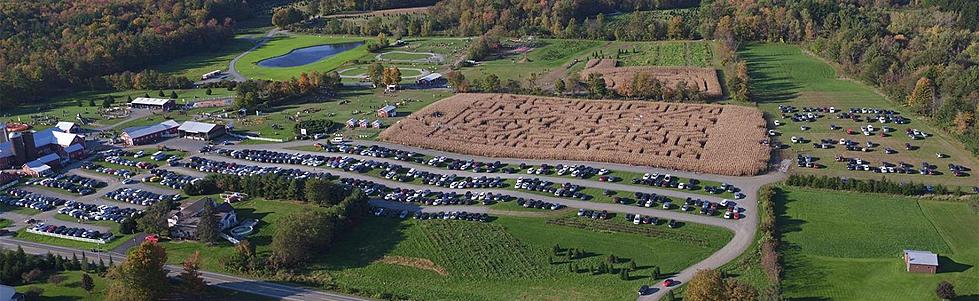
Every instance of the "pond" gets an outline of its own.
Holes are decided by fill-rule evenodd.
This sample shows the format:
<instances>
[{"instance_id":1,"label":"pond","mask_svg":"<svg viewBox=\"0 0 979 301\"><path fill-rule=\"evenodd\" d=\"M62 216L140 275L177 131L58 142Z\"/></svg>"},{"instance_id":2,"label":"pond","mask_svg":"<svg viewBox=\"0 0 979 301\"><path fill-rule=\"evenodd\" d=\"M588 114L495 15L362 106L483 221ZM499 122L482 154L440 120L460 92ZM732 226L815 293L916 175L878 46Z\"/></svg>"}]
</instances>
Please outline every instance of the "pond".
<instances>
[{"instance_id":1,"label":"pond","mask_svg":"<svg viewBox=\"0 0 979 301\"><path fill-rule=\"evenodd\" d=\"M345 51L350 50L364 44L363 42L350 42L352 43L329 44L320 45L294 49L286 54L261 60L257 64L263 67L291 67L300 66L316 62L328 58Z\"/></svg>"}]
</instances>

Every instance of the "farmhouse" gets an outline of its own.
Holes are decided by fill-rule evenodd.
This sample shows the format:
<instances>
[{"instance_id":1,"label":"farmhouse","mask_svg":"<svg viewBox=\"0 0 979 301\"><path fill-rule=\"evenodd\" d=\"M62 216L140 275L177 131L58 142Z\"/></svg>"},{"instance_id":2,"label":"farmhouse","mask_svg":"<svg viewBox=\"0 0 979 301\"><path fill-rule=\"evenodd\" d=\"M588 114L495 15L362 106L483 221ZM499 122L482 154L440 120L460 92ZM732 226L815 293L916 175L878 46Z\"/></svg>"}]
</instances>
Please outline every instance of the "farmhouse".
<instances>
[{"instance_id":1,"label":"farmhouse","mask_svg":"<svg viewBox=\"0 0 979 301\"><path fill-rule=\"evenodd\" d=\"M397 116L397 112L396 111L397 107L393 105L386 105L377 111L377 113L378 117L383 118L395 117Z\"/></svg>"},{"instance_id":2,"label":"farmhouse","mask_svg":"<svg viewBox=\"0 0 979 301\"><path fill-rule=\"evenodd\" d=\"M439 73L432 73L427 75L416 80L416 84L422 86L438 86L447 83L447 80Z\"/></svg>"},{"instance_id":3,"label":"farmhouse","mask_svg":"<svg viewBox=\"0 0 979 301\"><path fill-rule=\"evenodd\" d=\"M158 124L148 126L128 128L124 130L121 136L126 145L132 146L152 143L167 138L177 135L179 124L175 121L169 119Z\"/></svg>"},{"instance_id":4,"label":"farmhouse","mask_svg":"<svg viewBox=\"0 0 979 301\"><path fill-rule=\"evenodd\" d=\"M180 136L185 138L206 141L211 140L225 134L226 130L224 125L215 124L190 121L186 121L177 128Z\"/></svg>"},{"instance_id":5,"label":"farmhouse","mask_svg":"<svg viewBox=\"0 0 979 301\"><path fill-rule=\"evenodd\" d=\"M129 103L130 108L141 108L161 110L168 111L172 109L177 105L174 99L153 98L139 97Z\"/></svg>"},{"instance_id":6,"label":"farmhouse","mask_svg":"<svg viewBox=\"0 0 979 301\"><path fill-rule=\"evenodd\" d=\"M79 128L75 123L69 122L58 122L55 127L56 128L63 132L68 133L74 133L79 130Z\"/></svg>"},{"instance_id":7,"label":"farmhouse","mask_svg":"<svg viewBox=\"0 0 979 301\"><path fill-rule=\"evenodd\" d=\"M56 168L60 169L63 162L61 157L56 153L52 153L26 163L22 167L22 171L29 176L37 177L50 174Z\"/></svg>"},{"instance_id":8,"label":"farmhouse","mask_svg":"<svg viewBox=\"0 0 979 301\"><path fill-rule=\"evenodd\" d=\"M906 266L906 271L917 273L925 273L936 274L939 267L938 258L936 254L928 251L908 250L904 250L904 259Z\"/></svg>"},{"instance_id":9,"label":"farmhouse","mask_svg":"<svg viewBox=\"0 0 979 301\"><path fill-rule=\"evenodd\" d=\"M63 132L56 128L50 128L39 132L27 131L19 132L10 134L9 141L0 143L0 169L4 169L16 167L37 160L42 157L52 154L56 154L59 159L64 158L63 162L72 159L79 159L85 156L84 138L80 135Z\"/></svg>"},{"instance_id":10,"label":"farmhouse","mask_svg":"<svg viewBox=\"0 0 979 301\"><path fill-rule=\"evenodd\" d=\"M179 210L172 211L171 216L167 219L171 237L181 239L196 239L197 233L197 227L204 212L205 206L212 206L216 215L218 223L218 230L223 231L237 225L237 217L233 207L227 202L216 204L210 199L205 198L186 205L182 205Z\"/></svg>"}]
</instances>

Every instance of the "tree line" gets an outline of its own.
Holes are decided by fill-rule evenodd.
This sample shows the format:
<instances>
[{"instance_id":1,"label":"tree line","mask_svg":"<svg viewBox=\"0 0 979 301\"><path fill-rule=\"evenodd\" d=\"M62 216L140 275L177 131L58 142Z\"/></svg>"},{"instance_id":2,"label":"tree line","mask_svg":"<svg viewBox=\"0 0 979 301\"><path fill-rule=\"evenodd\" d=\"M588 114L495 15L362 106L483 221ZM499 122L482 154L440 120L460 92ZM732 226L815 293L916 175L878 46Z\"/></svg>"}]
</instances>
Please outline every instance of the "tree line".
<instances>
[{"instance_id":1,"label":"tree line","mask_svg":"<svg viewBox=\"0 0 979 301\"><path fill-rule=\"evenodd\" d=\"M303 72L298 78L294 77L286 81L254 80L248 80L235 85L236 93L232 106L241 109L252 109L266 107L273 107L292 100L310 96L332 96L340 86L340 76L335 72L322 73L317 71L313 71L309 73Z\"/></svg>"},{"instance_id":2,"label":"tree line","mask_svg":"<svg viewBox=\"0 0 979 301\"><path fill-rule=\"evenodd\" d=\"M0 9L4 17L0 19L0 66L4 66L0 72L0 106L9 107L73 89L96 89L104 86L101 76L128 70L138 70L155 63L200 51L217 48L232 37L235 20L250 15L249 5L243 0L177 0L155 1L148 0L122 1L79 0L75 1L0 1Z\"/></svg>"},{"instance_id":3,"label":"tree line","mask_svg":"<svg viewBox=\"0 0 979 301\"><path fill-rule=\"evenodd\" d=\"M906 183L897 182L886 178L864 180L860 179L832 177L828 176L802 175L791 174L786 181L786 184L793 186L838 190L844 190L868 193L880 193L916 196L932 194L937 195L945 195L952 194L959 195L963 194L960 186L953 190L941 184L931 185L910 182Z\"/></svg>"}]
</instances>

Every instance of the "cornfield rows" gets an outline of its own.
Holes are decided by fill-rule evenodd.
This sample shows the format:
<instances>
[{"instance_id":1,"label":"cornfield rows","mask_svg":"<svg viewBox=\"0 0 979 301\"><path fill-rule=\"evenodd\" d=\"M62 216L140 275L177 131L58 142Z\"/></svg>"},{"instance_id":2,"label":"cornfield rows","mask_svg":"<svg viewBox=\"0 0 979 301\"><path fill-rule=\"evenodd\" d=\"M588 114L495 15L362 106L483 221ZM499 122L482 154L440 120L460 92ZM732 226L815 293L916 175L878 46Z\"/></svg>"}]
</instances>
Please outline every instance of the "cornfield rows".
<instances>
[{"instance_id":1,"label":"cornfield rows","mask_svg":"<svg viewBox=\"0 0 979 301\"><path fill-rule=\"evenodd\" d=\"M586 63L586 68L580 74L583 79L593 73L601 74L606 82L608 87L623 95L632 95L632 83L636 75L640 73L650 73L667 87L672 88L682 81L692 88L702 92L709 98L713 98L722 96L722 89L715 69L709 68L685 67L663 67L647 66L615 67L615 59L602 59L599 63L594 59Z\"/></svg>"},{"instance_id":2,"label":"cornfield rows","mask_svg":"<svg viewBox=\"0 0 979 301\"><path fill-rule=\"evenodd\" d=\"M385 141L427 148L482 156L537 159L592 161L642 165L729 175L753 175L765 170L769 156L769 149L760 143L766 136L761 112L753 108L736 106L627 101L585 100L503 94L457 94L426 107L382 132L380 138Z\"/></svg>"},{"instance_id":3,"label":"cornfield rows","mask_svg":"<svg viewBox=\"0 0 979 301\"><path fill-rule=\"evenodd\" d=\"M546 250L533 248L512 237L501 225L458 221L432 220L416 224L427 238L421 247L430 251L426 256L440 266L445 267L449 274L454 276L499 279L525 278L540 279L552 276L557 271L548 264L548 254Z\"/></svg>"}]
</instances>

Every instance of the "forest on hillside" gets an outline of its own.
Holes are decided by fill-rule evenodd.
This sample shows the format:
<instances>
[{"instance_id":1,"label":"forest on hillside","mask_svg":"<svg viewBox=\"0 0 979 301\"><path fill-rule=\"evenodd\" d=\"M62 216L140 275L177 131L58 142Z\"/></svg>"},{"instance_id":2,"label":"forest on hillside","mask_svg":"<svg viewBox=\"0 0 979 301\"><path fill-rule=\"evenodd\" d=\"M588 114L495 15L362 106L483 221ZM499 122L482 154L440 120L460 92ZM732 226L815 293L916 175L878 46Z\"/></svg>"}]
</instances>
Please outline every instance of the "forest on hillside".
<instances>
[{"instance_id":1,"label":"forest on hillside","mask_svg":"<svg viewBox=\"0 0 979 301\"><path fill-rule=\"evenodd\" d=\"M102 88L105 84L101 76L127 70L138 71L145 66L165 60L216 47L231 37L236 20L252 14L249 6L245 0L73 0L69 1L0 1L0 45L0 108L28 102L68 90Z\"/></svg>"}]
</instances>

